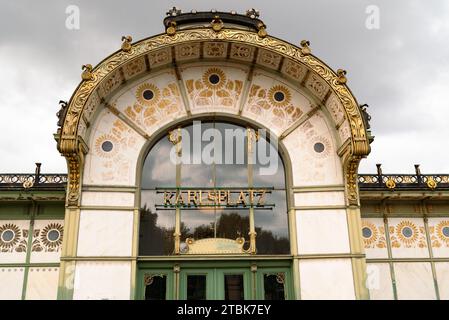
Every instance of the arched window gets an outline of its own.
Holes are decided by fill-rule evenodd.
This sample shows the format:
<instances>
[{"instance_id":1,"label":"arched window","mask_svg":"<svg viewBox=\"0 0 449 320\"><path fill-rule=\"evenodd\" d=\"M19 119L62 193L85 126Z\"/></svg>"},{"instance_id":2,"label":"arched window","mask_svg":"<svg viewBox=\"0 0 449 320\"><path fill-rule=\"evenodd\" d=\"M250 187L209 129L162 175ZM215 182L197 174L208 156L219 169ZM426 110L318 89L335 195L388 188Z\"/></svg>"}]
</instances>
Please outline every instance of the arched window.
<instances>
[{"instance_id":1,"label":"arched window","mask_svg":"<svg viewBox=\"0 0 449 320\"><path fill-rule=\"evenodd\" d=\"M197 122L171 131L154 144L146 157L142 172L139 256L183 254L188 252L188 247L195 241L206 239L238 240L242 247L242 252L262 254L286 254L290 252L284 165L275 144L268 142L265 135L255 130L224 122Z\"/></svg>"}]
</instances>

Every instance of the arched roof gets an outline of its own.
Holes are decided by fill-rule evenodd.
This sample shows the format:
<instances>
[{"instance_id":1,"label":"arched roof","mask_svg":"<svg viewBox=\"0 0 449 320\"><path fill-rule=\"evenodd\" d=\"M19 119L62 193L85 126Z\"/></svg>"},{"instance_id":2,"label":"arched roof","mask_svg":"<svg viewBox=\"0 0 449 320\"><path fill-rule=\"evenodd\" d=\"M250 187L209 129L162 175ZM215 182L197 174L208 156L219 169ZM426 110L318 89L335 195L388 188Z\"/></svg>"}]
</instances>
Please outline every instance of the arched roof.
<instances>
[{"instance_id":1,"label":"arched roof","mask_svg":"<svg viewBox=\"0 0 449 320\"><path fill-rule=\"evenodd\" d=\"M58 143L58 150L69 160L69 189L79 187L79 158L88 151L85 142L88 129L97 108L116 90L121 86L142 74L166 67L176 68L185 62L200 60L226 60L260 67L280 74L310 93L315 99L317 105L326 107L330 114L337 114L335 110L342 109L343 118L336 115L333 118L336 130L346 125L348 133L341 145L342 153L351 159L348 163L348 173L355 193L357 168L359 160L370 152L369 139L362 113L355 98L346 84L345 70L335 72L322 61L311 54L308 41L302 41L300 47L266 34L266 27L256 14L245 16L215 12L198 15L194 13L181 15L171 12L170 16L163 21L167 32L131 44L131 37L123 37L122 48L105 59L92 69L91 65L83 65L82 81L76 89L67 105L60 111L60 128L55 136ZM76 181L77 185L70 186L70 181ZM75 171L70 166L78 167Z\"/></svg>"}]
</instances>

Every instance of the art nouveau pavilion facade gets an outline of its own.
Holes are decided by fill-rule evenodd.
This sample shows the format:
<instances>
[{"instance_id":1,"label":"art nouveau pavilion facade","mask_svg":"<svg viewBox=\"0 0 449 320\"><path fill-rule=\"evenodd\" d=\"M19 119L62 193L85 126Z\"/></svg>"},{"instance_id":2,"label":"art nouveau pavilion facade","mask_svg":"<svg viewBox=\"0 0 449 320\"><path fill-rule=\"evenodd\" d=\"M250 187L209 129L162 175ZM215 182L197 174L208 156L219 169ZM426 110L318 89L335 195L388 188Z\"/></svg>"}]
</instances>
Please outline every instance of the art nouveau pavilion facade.
<instances>
[{"instance_id":1,"label":"art nouveau pavilion facade","mask_svg":"<svg viewBox=\"0 0 449 320\"><path fill-rule=\"evenodd\" d=\"M314 299L449 299L449 177L445 175L421 175L418 167L414 175L384 175L379 168L377 175L358 175L358 163L370 153L371 136L366 113L349 90L344 70L334 71L312 54L307 40L298 47L270 36L255 10L243 15L221 12L187 13L171 10L164 21L165 33L133 43L131 37L123 37L122 48L95 66L83 65L82 81L67 104L62 104L56 137L59 152L67 159L68 175L1 175L0 180L0 298L5 299ZM172 147L180 154L188 152L180 129L193 130L194 120L222 132L231 128L245 135L247 157L262 144L270 146L274 140L279 142L280 168L274 177L267 179L257 174L259 163L230 166L172 164L166 152ZM220 193L248 195L261 190L269 195L266 205L233 205L217 203L207 207L197 203L168 206L163 197L170 190L175 196L205 193L209 199L221 199ZM261 138L255 133L259 129L269 129L269 136Z\"/></svg>"}]
</instances>

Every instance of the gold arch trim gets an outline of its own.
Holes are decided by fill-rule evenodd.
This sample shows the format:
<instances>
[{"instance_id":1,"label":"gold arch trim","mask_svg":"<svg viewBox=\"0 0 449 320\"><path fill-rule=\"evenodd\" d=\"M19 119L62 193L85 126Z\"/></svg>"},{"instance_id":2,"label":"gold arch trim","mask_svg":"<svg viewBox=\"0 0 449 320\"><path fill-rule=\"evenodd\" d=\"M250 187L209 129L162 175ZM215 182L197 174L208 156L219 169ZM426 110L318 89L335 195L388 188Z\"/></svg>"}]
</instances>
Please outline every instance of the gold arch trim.
<instances>
[{"instance_id":1,"label":"gold arch trim","mask_svg":"<svg viewBox=\"0 0 449 320\"><path fill-rule=\"evenodd\" d=\"M299 47L273 37L267 36L262 38L254 32L232 29L226 29L216 32L211 29L192 29L177 32L173 35L162 34L142 40L132 45L130 49L125 51L121 50L109 56L92 70L90 79L82 81L70 99L66 116L62 127L56 136L58 143L58 150L68 159L69 169L69 184L68 197L69 205L75 205L78 200L77 195L80 191L80 164L74 164L82 157L81 152L86 152L87 148L80 147L85 143L78 136L78 127L86 102L99 85L109 74L129 61L154 51L179 44L207 41L222 41L255 46L273 52L300 63L307 67L325 81L337 96L345 110L346 116L349 121L352 139L343 154L347 183L348 199L351 204L358 204L357 181L356 177L358 164L361 158L369 154L370 148L365 126L356 100L347 86L339 81L339 76L323 62L311 54L304 55ZM72 168L75 169L72 175Z\"/></svg>"}]
</instances>

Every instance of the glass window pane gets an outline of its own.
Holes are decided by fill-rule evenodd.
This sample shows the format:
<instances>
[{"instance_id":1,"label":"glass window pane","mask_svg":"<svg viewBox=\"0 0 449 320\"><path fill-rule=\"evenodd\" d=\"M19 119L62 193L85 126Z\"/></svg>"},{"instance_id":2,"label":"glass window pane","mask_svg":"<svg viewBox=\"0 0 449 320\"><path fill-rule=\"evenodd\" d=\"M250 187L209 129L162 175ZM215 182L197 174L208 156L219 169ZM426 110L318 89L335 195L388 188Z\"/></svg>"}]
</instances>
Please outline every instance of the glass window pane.
<instances>
[{"instance_id":1,"label":"glass window pane","mask_svg":"<svg viewBox=\"0 0 449 320\"><path fill-rule=\"evenodd\" d=\"M143 256L148 255L169 255L173 253L174 245L174 237L173 237L175 225L175 210L155 210L155 203L159 198L155 191L142 191L142 206L140 212L139 255Z\"/></svg>"},{"instance_id":2,"label":"glass window pane","mask_svg":"<svg viewBox=\"0 0 449 320\"><path fill-rule=\"evenodd\" d=\"M145 284L146 282L145 290L145 300L165 300L166 298L166 285L167 281L166 275L151 275L145 277Z\"/></svg>"},{"instance_id":3,"label":"glass window pane","mask_svg":"<svg viewBox=\"0 0 449 320\"><path fill-rule=\"evenodd\" d=\"M213 210L209 209L202 210L181 210L181 239L192 238L196 239L213 238L214 236L215 223L216 215Z\"/></svg>"},{"instance_id":4,"label":"glass window pane","mask_svg":"<svg viewBox=\"0 0 449 320\"><path fill-rule=\"evenodd\" d=\"M253 166L253 178L254 186L273 187L276 189L285 189L285 178L284 165L281 157L278 152L268 141L261 137L257 143L256 149L257 153L256 162Z\"/></svg>"},{"instance_id":5,"label":"glass window pane","mask_svg":"<svg viewBox=\"0 0 449 320\"><path fill-rule=\"evenodd\" d=\"M241 275L225 275L225 300L244 300L244 280L243 275L239 274Z\"/></svg>"},{"instance_id":6,"label":"glass window pane","mask_svg":"<svg viewBox=\"0 0 449 320\"><path fill-rule=\"evenodd\" d=\"M255 210L254 216L256 233L256 245L258 254L286 254L290 253L290 247L288 229L288 218L286 202L286 191L273 191L266 196L266 203L275 204L275 207L270 210L266 209Z\"/></svg>"},{"instance_id":7,"label":"glass window pane","mask_svg":"<svg viewBox=\"0 0 449 320\"><path fill-rule=\"evenodd\" d=\"M170 160L170 152L174 145L168 140L167 136L163 136L153 147L149 153L145 161L142 174L142 189L154 189L157 187L176 187L176 164Z\"/></svg>"},{"instance_id":8,"label":"glass window pane","mask_svg":"<svg viewBox=\"0 0 449 320\"><path fill-rule=\"evenodd\" d=\"M213 128L213 123L205 123L201 122L200 125L195 124L183 128L182 147L182 155L181 184L182 187L213 187L214 183L213 166L203 162L203 150L210 144L214 144L213 138L209 141L202 141L204 130Z\"/></svg>"},{"instance_id":9,"label":"glass window pane","mask_svg":"<svg viewBox=\"0 0 449 320\"><path fill-rule=\"evenodd\" d=\"M187 275L187 300L206 300L206 275Z\"/></svg>"},{"instance_id":10,"label":"glass window pane","mask_svg":"<svg viewBox=\"0 0 449 320\"><path fill-rule=\"evenodd\" d=\"M285 296L284 287L285 277L283 273L281 273L276 275L270 274L265 274L264 277L264 296L265 300L285 300Z\"/></svg>"},{"instance_id":11,"label":"glass window pane","mask_svg":"<svg viewBox=\"0 0 449 320\"><path fill-rule=\"evenodd\" d=\"M216 123L215 128L221 132L221 148L218 148L218 157L222 162L215 164L215 186L220 187L244 187L248 186L248 172L246 128L226 123Z\"/></svg>"},{"instance_id":12,"label":"glass window pane","mask_svg":"<svg viewBox=\"0 0 449 320\"><path fill-rule=\"evenodd\" d=\"M236 239L240 237L248 239L249 227L249 211L245 209L239 210L221 210L205 209L203 210L182 210L181 213L181 239L185 240L187 238L201 239L208 238L217 238Z\"/></svg>"}]
</instances>

